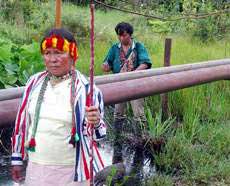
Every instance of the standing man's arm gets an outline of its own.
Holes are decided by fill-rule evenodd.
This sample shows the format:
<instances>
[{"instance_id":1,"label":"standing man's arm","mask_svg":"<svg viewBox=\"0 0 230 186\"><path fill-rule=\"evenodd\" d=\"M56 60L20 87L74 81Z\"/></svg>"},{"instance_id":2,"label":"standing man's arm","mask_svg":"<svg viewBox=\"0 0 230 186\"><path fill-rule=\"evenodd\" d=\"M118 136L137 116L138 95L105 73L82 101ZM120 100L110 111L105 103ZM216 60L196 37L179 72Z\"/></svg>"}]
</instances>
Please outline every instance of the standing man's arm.
<instances>
[{"instance_id":1,"label":"standing man's arm","mask_svg":"<svg viewBox=\"0 0 230 186\"><path fill-rule=\"evenodd\" d=\"M113 68L114 54L113 47L111 47L105 59L104 60L103 64L101 65L101 69L105 72L109 72L114 69L111 68Z\"/></svg>"},{"instance_id":2,"label":"standing man's arm","mask_svg":"<svg viewBox=\"0 0 230 186\"><path fill-rule=\"evenodd\" d=\"M138 64L138 67L135 69L138 70L150 69L152 65L152 63L150 59L147 51L143 44L142 44L138 42L136 45L137 49L137 52L138 58L137 58L139 66Z\"/></svg>"}]
</instances>

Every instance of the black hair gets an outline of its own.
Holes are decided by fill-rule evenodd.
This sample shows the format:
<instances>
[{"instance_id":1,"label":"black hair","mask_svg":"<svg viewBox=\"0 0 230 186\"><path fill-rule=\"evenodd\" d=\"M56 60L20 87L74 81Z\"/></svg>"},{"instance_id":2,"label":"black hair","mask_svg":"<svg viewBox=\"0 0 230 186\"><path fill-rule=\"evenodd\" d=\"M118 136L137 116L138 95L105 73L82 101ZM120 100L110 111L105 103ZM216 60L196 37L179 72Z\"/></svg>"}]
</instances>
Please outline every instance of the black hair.
<instances>
[{"instance_id":1,"label":"black hair","mask_svg":"<svg viewBox=\"0 0 230 186\"><path fill-rule=\"evenodd\" d=\"M41 42L42 45L42 43L46 38L51 36L54 35L60 36L70 42L72 42L76 44L77 46L77 43L75 39L73 34L67 30L63 28L54 28L50 30L49 30L45 35Z\"/></svg>"},{"instance_id":2,"label":"black hair","mask_svg":"<svg viewBox=\"0 0 230 186\"><path fill-rule=\"evenodd\" d=\"M128 23L124 22L120 22L122 23L119 23L116 25L115 30L117 35L121 35L125 32L126 32L131 36L133 34L134 30L132 25Z\"/></svg>"}]
</instances>

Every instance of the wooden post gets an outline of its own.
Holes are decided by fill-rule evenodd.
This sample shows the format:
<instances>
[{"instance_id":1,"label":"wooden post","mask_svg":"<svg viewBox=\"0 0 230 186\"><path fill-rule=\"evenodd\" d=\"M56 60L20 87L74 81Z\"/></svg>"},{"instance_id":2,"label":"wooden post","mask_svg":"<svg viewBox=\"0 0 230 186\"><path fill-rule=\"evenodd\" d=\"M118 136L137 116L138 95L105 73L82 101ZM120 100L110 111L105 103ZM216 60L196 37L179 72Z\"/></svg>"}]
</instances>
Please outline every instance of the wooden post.
<instances>
[{"instance_id":1,"label":"wooden post","mask_svg":"<svg viewBox=\"0 0 230 186\"><path fill-rule=\"evenodd\" d=\"M165 40L165 44L164 61L164 67L166 67L170 66L171 49L171 45L172 41L171 38L166 38ZM168 95L166 92L165 94L161 94L161 98L162 114L162 119L163 121L167 120L167 119L169 116L168 99Z\"/></svg>"},{"instance_id":2,"label":"wooden post","mask_svg":"<svg viewBox=\"0 0 230 186\"><path fill-rule=\"evenodd\" d=\"M55 26L57 28L61 28L61 7L62 1L60 0L56 0L56 11Z\"/></svg>"}]
</instances>

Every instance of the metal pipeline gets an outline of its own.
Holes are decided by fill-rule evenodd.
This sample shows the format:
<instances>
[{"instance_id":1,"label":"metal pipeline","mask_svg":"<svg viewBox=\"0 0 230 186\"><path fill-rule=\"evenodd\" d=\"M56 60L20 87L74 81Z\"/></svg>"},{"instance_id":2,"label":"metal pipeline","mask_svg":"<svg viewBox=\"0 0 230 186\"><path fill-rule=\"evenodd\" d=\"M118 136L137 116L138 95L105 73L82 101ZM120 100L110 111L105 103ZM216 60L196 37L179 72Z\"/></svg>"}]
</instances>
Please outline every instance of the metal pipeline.
<instances>
[{"instance_id":1,"label":"metal pipeline","mask_svg":"<svg viewBox=\"0 0 230 186\"><path fill-rule=\"evenodd\" d=\"M186 71L179 72L168 74L143 78L112 83L103 84L98 86L103 93L105 102L106 105L111 104L127 101L139 98L167 92L185 88L193 86L211 82L221 80L225 80L230 79L230 65L222 65L220 66L212 67Z\"/></svg>"},{"instance_id":2,"label":"metal pipeline","mask_svg":"<svg viewBox=\"0 0 230 186\"><path fill-rule=\"evenodd\" d=\"M155 76L173 73L185 71L198 69L212 67L223 65L229 65L230 63L230 59L223 59L219 60L214 60L210 61L191 64L179 65L172 66L168 67L164 67L158 68L139 71L129 72L125 73L113 74L98 76L95 77L95 83L98 85L102 85L102 84L118 82L147 77ZM11 99L20 98L22 95L24 88L25 87L16 87L18 88L14 88L4 89L0 90L0 101Z\"/></svg>"},{"instance_id":3,"label":"metal pipeline","mask_svg":"<svg viewBox=\"0 0 230 186\"><path fill-rule=\"evenodd\" d=\"M162 75L130 80L112 83L101 84L97 86L101 89L104 96L105 105L113 104L126 101L148 96L167 92L184 88L211 82L215 81L222 80L230 79L230 64L228 65L223 65L212 67L185 71ZM20 99L15 99L11 100L0 101L0 127L2 127L13 123L15 119L18 105Z\"/></svg>"},{"instance_id":4,"label":"metal pipeline","mask_svg":"<svg viewBox=\"0 0 230 186\"><path fill-rule=\"evenodd\" d=\"M16 116L20 101L20 99L18 98L16 99L1 101L0 102L0 128L3 127L7 127L14 124L14 123Z\"/></svg>"},{"instance_id":5,"label":"metal pipeline","mask_svg":"<svg viewBox=\"0 0 230 186\"><path fill-rule=\"evenodd\" d=\"M125 81L133 79L137 79L147 77L155 76L173 73L184 71L199 69L204 68L213 67L223 65L230 65L230 59L222 59L218 60L213 60L204 62L200 62L191 64L177 65L166 67L155 68L146 70L129 72L125 73L113 74L99 76L95 77L95 81L97 85L101 84L118 82L123 81Z\"/></svg>"}]
</instances>

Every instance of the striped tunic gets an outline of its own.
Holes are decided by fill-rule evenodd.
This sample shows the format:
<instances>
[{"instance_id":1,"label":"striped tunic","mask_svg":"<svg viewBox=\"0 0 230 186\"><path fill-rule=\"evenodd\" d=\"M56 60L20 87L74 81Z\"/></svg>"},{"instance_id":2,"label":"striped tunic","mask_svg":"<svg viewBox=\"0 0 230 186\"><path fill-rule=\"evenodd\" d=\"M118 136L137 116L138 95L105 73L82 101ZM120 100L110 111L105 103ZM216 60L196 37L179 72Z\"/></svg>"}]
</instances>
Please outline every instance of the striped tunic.
<instances>
[{"instance_id":1,"label":"striped tunic","mask_svg":"<svg viewBox=\"0 0 230 186\"><path fill-rule=\"evenodd\" d=\"M76 125L76 129L79 137L79 141L76 144L75 174L74 181L84 181L89 179L90 175L89 169L90 155L89 145L90 145L89 133L89 129L87 126L85 116L85 107L88 102L90 88L88 80L78 71L76 69L75 95L74 106L74 110ZM12 138L12 165L22 165L24 160L27 158L27 153L25 147L25 142L28 136L28 129L30 125L28 107L29 100L32 93L44 80L47 74L46 71L34 75L29 79L25 88L24 92L19 109L17 115L15 123L15 129ZM94 105L98 107L101 117L99 125L94 130L94 140L97 141L104 138L106 134L106 126L103 120L104 110L104 106L102 94L98 88L94 85L94 96L93 94ZM94 158L93 165L94 174L103 169L104 165L98 150L96 142L93 145L94 154Z\"/></svg>"}]
</instances>

